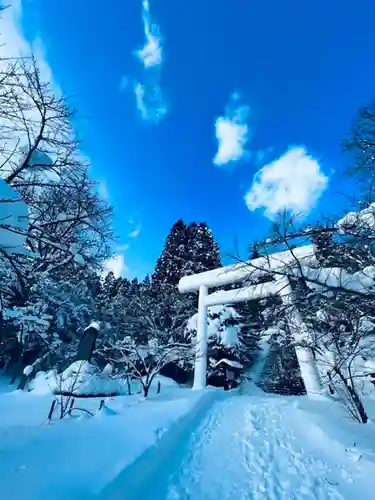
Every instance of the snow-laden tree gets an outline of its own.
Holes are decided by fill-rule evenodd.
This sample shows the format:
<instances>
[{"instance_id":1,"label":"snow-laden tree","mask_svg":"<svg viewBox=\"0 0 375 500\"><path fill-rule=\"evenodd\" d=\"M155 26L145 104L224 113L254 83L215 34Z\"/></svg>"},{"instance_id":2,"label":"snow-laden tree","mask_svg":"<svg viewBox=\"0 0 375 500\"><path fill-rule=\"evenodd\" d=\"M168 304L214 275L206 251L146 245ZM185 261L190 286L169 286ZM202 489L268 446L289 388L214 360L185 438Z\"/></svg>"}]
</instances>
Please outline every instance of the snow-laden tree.
<instances>
[{"instance_id":1,"label":"snow-laden tree","mask_svg":"<svg viewBox=\"0 0 375 500\"><path fill-rule=\"evenodd\" d=\"M364 227L360 228L360 221L365 217L368 223L368 208L354 216L353 212L336 222L332 220L329 224L304 227L301 223L298 228L295 219L284 218L279 225L274 224L272 237L263 243L262 252L266 254L283 245L293 253L293 245L306 243L313 241L316 250L317 262L313 263L296 259L295 265L273 274L274 280L284 276L289 280L293 296L275 310L278 321L288 318L290 329L276 343L284 347L280 350L270 350L273 377L276 381L282 378L284 368L280 355L285 347L304 349L318 365L323 383L334 396L344 399L352 414L362 422L367 422L367 417L362 400L359 380L370 380L370 371L354 370L354 366L363 367L364 361L359 359L360 352L364 347L369 357L369 346L372 333L365 325L371 325L374 319L375 268L370 246L361 246L362 238L371 238L371 231L365 234ZM296 309L302 317L308 331L300 330L300 326L294 319ZM296 370L290 370L290 377L294 374L291 386L295 385L299 376Z\"/></svg>"},{"instance_id":2,"label":"snow-laden tree","mask_svg":"<svg viewBox=\"0 0 375 500\"><path fill-rule=\"evenodd\" d=\"M125 336L120 340L118 339L109 343L105 350L106 356L117 365L121 366L123 373L140 382L143 391L144 397L148 396L150 387L156 375L162 372L163 368L172 362L181 361L185 359L190 359L192 355L190 347L188 344L177 343L172 341L168 341L166 337L162 336L154 337L143 343L130 336Z\"/></svg>"},{"instance_id":3,"label":"snow-laden tree","mask_svg":"<svg viewBox=\"0 0 375 500\"><path fill-rule=\"evenodd\" d=\"M165 247L157 262L153 278L153 282L166 283L177 285L181 277L217 268L221 266L219 248L217 242L214 240L211 229L204 223L192 223L187 227L182 220L178 220L171 229L166 241Z\"/></svg>"},{"instance_id":4,"label":"snow-laden tree","mask_svg":"<svg viewBox=\"0 0 375 500\"><path fill-rule=\"evenodd\" d=\"M111 209L96 195L94 183L88 177L88 165L79 151L79 142L74 133L71 123L75 116L75 111L71 109L63 97L57 94L50 84L42 80L36 61L32 58L21 59L2 64L4 77L0 82L0 177L16 191L29 208L29 225L27 231L20 227L16 232L27 236L27 247L39 255L39 265L46 269L75 260L81 263L87 261L97 265L108 254L108 239L111 235L110 222Z\"/></svg>"},{"instance_id":5,"label":"snow-laden tree","mask_svg":"<svg viewBox=\"0 0 375 500\"><path fill-rule=\"evenodd\" d=\"M152 279L156 283L167 283L173 285L177 285L183 274L183 268L187 260L187 233L186 235L187 229L185 224L180 218L172 227L166 241L165 246L160 256L157 261Z\"/></svg>"},{"instance_id":6,"label":"snow-laden tree","mask_svg":"<svg viewBox=\"0 0 375 500\"><path fill-rule=\"evenodd\" d=\"M204 223L192 223L186 228L187 242L187 251L186 260L183 265L182 274L183 276L202 272L221 267L220 251L217 243L213 237L211 229Z\"/></svg>"},{"instance_id":7,"label":"snow-laden tree","mask_svg":"<svg viewBox=\"0 0 375 500\"><path fill-rule=\"evenodd\" d=\"M222 360L231 360L239 362L248 359L247 351L242 341L241 328L241 317L234 308L230 306L221 305L208 307L207 316L208 357L208 382L217 385L223 385L224 380L219 372L221 368L219 362ZM198 315L196 313L190 317L186 327L188 337L192 345L195 345L197 328Z\"/></svg>"},{"instance_id":8,"label":"snow-laden tree","mask_svg":"<svg viewBox=\"0 0 375 500\"><path fill-rule=\"evenodd\" d=\"M124 362L125 345L138 359L143 375L161 373L171 364L177 368L173 370L170 365L168 375L179 378L175 371L182 372L191 368L191 359L194 355L186 331L186 325L189 315L189 309L175 286L166 283L160 284L147 280L137 285L126 280L124 291L120 285L114 303L118 299L124 306L118 321L109 319L112 324L111 333L106 341L101 344L100 351L104 358L114 360L120 370L129 370L128 362ZM153 356L147 359L148 364L146 368L139 357L151 345L155 347ZM165 362L162 362L162 353L165 348ZM141 350L137 353L134 346L140 346ZM122 357L116 356L120 349ZM140 376L136 372L135 376Z\"/></svg>"},{"instance_id":9,"label":"snow-laden tree","mask_svg":"<svg viewBox=\"0 0 375 500\"><path fill-rule=\"evenodd\" d=\"M358 182L360 190L359 202L360 208L365 208L374 201L375 165L375 100L371 103L361 108L351 128L349 135L343 143L343 148L352 161L348 174Z\"/></svg>"},{"instance_id":10,"label":"snow-laden tree","mask_svg":"<svg viewBox=\"0 0 375 500\"><path fill-rule=\"evenodd\" d=\"M87 284L90 280L83 269L89 268L91 273L99 272L102 259L108 256L111 232L111 209L98 195L94 184L88 177L88 164L80 152L79 143L71 124L75 114L63 97L47 82L43 81L34 57L1 61L0 90L0 175L4 188L0 197L0 211L3 215L0 230L12 235L11 244L4 237L0 243L1 305L1 322L0 359L15 358L15 352L18 360L32 359L52 363L70 356L72 332L78 337L82 325L96 308L92 294L87 291ZM21 213L18 207L26 207ZM17 251L9 252L16 247Z\"/></svg>"},{"instance_id":11,"label":"snow-laden tree","mask_svg":"<svg viewBox=\"0 0 375 500\"><path fill-rule=\"evenodd\" d=\"M289 279L292 286L293 300L286 300L283 307L278 312L278 318L290 317L290 308L297 308L308 328L308 332L299 332L297 323L291 326L291 338L284 336L286 344L308 350L316 361L321 374L322 381L334 397L344 400L352 415L363 423L367 418L363 396L371 390L374 377L374 317L375 269L374 248L375 226L375 208L373 197L375 154L375 120L374 105L361 109L344 148L352 155L353 165L349 172L358 187L358 201L352 210L340 216L327 216L318 223L306 225L296 216L282 215L273 224L272 231L268 238L256 244L257 250L266 255L285 247L292 252L296 246L313 243L316 251L317 262L313 264L296 260L293 270L287 269L272 276L276 280L283 274ZM274 377L279 377L283 368L279 366Z\"/></svg>"}]
</instances>

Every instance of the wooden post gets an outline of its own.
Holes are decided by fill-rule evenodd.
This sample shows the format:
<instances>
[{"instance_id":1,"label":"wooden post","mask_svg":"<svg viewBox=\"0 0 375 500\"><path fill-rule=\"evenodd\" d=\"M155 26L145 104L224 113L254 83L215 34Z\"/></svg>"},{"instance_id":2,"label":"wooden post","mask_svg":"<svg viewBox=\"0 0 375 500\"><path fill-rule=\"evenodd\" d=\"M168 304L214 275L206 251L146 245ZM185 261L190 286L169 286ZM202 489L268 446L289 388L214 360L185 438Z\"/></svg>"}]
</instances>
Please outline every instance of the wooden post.
<instances>
[{"instance_id":1,"label":"wooden post","mask_svg":"<svg viewBox=\"0 0 375 500\"><path fill-rule=\"evenodd\" d=\"M48 416L48 420L50 421L54 412L54 411L56 404L56 399L54 399L51 405L50 410Z\"/></svg>"},{"instance_id":2,"label":"wooden post","mask_svg":"<svg viewBox=\"0 0 375 500\"><path fill-rule=\"evenodd\" d=\"M201 285L199 289L198 315L197 326L196 353L193 390L198 390L206 388L207 370L207 307L205 304L205 300L208 293L208 289L205 285Z\"/></svg>"}]
</instances>

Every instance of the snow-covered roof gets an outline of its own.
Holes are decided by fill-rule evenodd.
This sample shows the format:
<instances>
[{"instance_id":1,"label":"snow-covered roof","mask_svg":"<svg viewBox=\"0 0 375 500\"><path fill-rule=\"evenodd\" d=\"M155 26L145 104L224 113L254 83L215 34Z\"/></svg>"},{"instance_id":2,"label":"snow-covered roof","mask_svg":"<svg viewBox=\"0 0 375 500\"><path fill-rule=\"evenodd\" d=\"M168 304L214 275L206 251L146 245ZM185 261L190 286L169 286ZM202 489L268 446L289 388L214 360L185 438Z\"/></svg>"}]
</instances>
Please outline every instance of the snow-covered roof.
<instances>
[{"instance_id":1,"label":"snow-covered roof","mask_svg":"<svg viewBox=\"0 0 375 500\"><path fill-rule=\"evenodd\" d=\"M223 358L215 364L214 367L216 367L223 363L234 368L241 369L243 368L243 365L237 361L233 360L230 360L226 358Z\"/></svg>"},{"instance_id":2,"label":"snow-covered roof","mask_svg":"<svg viewBox=\"0 0 375 500\"><path fill-rule=\"evenodd\" d=\"M306 265L315 263L315 255L313 245L309 245L293 249L293 253L289 250L258 258L248 262L240 263L193 275L181 278L179 285L179 291L182 293L192 292L197 290L203 285L211 287L234 283L246 279L250 276L255 278L263 274L268 271L278 269L286 265L290 265L297 261L302 261Z\"/></svg>"}]
</instances>

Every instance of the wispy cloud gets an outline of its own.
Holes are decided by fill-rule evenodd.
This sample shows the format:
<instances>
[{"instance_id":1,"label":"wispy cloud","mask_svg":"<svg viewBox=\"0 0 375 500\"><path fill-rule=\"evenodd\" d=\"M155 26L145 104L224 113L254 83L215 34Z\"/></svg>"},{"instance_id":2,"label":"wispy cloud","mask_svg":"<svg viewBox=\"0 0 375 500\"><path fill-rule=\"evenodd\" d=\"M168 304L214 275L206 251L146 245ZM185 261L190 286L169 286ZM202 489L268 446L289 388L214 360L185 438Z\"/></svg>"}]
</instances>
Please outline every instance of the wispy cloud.
<instances>
[{"instance_id":1,"label":"wispy cloud","mask_svg":"<svg viewBox=\"0 0 375 500\"><path fill-rule=\"evenodd\" d=\"M237 93L233 93L226 109L225 115L217 118L215 124L216 137L218 141L218 150L213 161L216 166L223 166L239 160L248 155L246 147L249 137L249 133L248 120L250 112L250 106L240 103L242 97Z\"/></svg>"},{"instance_id":2,"label":"wispy cloud","mask_svg":"<svg viewBox=\"0 0 375 500\"><path fill-rule=\"evenodd\" d=\"M161 88L158 83L152 84L141 84L140 82L136 82L134 88L137 109L140 113L143 120L156 123L160 121L164 117L167 112L167 107L163 97Z\"/></svg>"},{"instance_id":3,"label":"wispy cloud","mask_svg":"<svg viewBox=\"0 0 375 500\"><path fill-rule=\"evenodd\" d=\"M262 168L256 174L252 185L245 197L246 204L250 210L263 209L266 217L273 219L277 213L287 210L295 214L306 215L315 205L317 201L328 185L328 177L323 173L317 160L311 157L302 146L290 149L280 157Z\"/></svg>"},{"instance_id":4,"label":"wispy cloud","mask_svg":"<svg viewBox=\"0 0 375 500\"><path fill-rule=\"evenodd\" d=\"M115 278L118 278L124 275L127 270L127 267L125 263L125 259L124 254L118 254L113 256L104 263L103 268L102 276L105 277L111 272L114 274Z\"/></svg>"},{"instance_id":5,"label":"wispy cloud","mask_svg":"<svg viewBox=\"0 0 375 500\"><path fill-rule=\"evenodd\" d=\"M137 227L128 234L128 237L131 238L136 238L140 235L141 231L141 226L139 226Z\"/></svg>"},{"instance_id":6,"label":"wispy cloud","mask_svg":"<svg viewBox=\"0 0 375 500\"><path fill-rule=\"evenodd\" d=\"M129 249L130 245L128 244L119 244L121 245L117 245L115 249L117 253L118 252L123 252Z\"/></svg>"},{"instance_id":7,"label":"wispy cloud","mask_svg":"<svg viewBox=\"0 0 375 500\"><path fill-rule=\"evenodd\" d=\"M163 52L162 47L162 39L159 26L151 21L150 9L148 0L144 0L142 4L143 9L142 16L144 24L145 39L145 43L142 49L136 51L137 56L139 57L146 69L155 66L161 65Z\"/></svg>"},{"instance_id":8,"label":"wispy cloud","mask_svg":"<svg viewBox=\"0 0 375 500\"><path fill-rule=\"evenodd\" d=\"M143 47L135 51L135 55L140 61L142 65L142 72L139 78L133 80L133 85L129 88L133 89L137 108L140 114L141 118L145 121L156 124L166 115L168 108L163 92L161 84L161 69L163 61L163 48L162 44L163 40L159 25L154 22L151 17L149 1L144 0L142 4L142 16L144 27L145 42ZM121 90L128 90L130 80L126 75L122 77L121 85Z\"/></svg>"}]
</instances>

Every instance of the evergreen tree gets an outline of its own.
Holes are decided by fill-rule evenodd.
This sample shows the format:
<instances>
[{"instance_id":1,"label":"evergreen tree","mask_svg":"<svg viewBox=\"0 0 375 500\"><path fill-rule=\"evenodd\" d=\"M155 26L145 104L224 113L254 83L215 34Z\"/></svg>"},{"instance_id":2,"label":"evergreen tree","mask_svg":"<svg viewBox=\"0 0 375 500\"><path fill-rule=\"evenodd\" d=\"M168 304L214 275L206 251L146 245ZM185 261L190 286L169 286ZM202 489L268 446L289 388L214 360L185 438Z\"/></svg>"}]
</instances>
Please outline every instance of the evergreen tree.
<instances>
[{"instance_id":1,"label":"evergreen tree","mask_svg":"<svg viewBox=\"0 0 375 500\"><path fill-rule=\"evenodd\" d=\"M211 231L206 223L199 223L199 224L192 222L187 229L187 258L183 268L183 274L188 275L195 274L209 270L215 269L221 266L220 253L218 245L214 239Z\"/></svg>"},{"instance_id":2,"label":"evergreen tree","mask_svg":"<svg viewBox=\"0 0 375 500\"><path fill-rule=\"evenodd\" d=\"M305 394L305 388L301 376L298 362L288 326L284 324L281 328L276 328L277 333L271 337L268 355L265 361L264 368L260 385L266 392L282 394L286 395Z\"/></svg>"},{"instance_id":3,"label":"evergreen tree","mask_svg":"<svg viewBox=\"0 0 375 500\"><path fill-rule=\"evenodd\" d=\"M156 264L153 282L177 285L181 277L202 272L220 267L221 266L219 246L212 236L212 232L209 228L206 223L191 223L187 228L184 222L180 218L173 226L167 238L164 249Z\"/></svg>"},{"instance_id":4,"label":"evergreen tree","mask_svg":"<svg viewBox=\"0 0 375 500\"><path fill-rule=\"evenodd\" d=\"M154 283L166 283L174 285L177 285L180 279L183 275L183 270L187 257L186 249L187 245L187 229L185 224L180 218L172 227L166 241L164 249L157 261L155 268L155 272L152 278Z\"/></svg>"}]
</instances>

